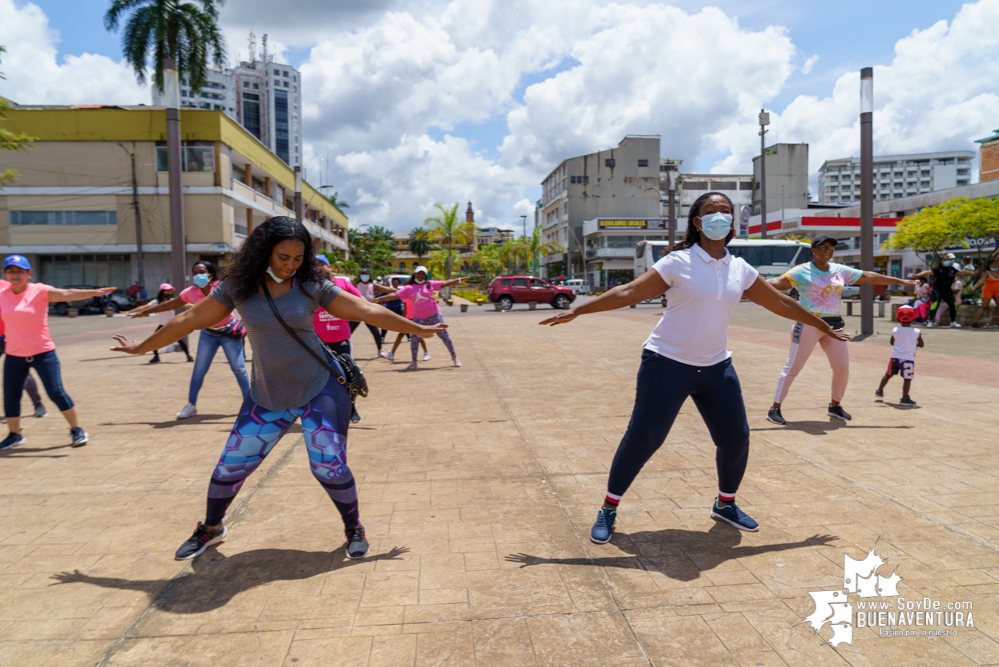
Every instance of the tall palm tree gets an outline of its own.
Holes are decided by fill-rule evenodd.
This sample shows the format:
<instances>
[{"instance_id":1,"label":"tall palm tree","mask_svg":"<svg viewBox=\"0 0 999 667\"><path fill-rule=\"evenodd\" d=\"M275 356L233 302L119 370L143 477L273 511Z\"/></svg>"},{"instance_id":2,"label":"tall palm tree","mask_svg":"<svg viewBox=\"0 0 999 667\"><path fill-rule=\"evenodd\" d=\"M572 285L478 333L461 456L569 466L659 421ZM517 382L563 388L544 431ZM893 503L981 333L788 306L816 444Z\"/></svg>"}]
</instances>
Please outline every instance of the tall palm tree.
<instances>
[{"instance_id":1,"label":"tall palm tree","mask_svg":"<svg viewBox=\"0 0 999 667\"><path fill-rule=\"evenodd\" d=\"M465 246L473 241L477 232L475 224L471 222L459 220L458 213L459 203L455 202L454 206L446 207L440 204L433 204L439 210L437 215L426 218L424 222L427 227L428 236L430 240L438 242L447 254L446 271L446 279L452 278L454 245Z\"/></svg>"},{"instance_id":2,"label":"tall palm tree","mask_svg":"<svg viewBox=\"0 0 999 667\"><path fill-rule=\"evenodd\" d=\"M540 225L535 227L531 235L518 238L510 244L510 252L519 259L523 256L525 268L536 271L540 265L540 257L563 251L563 246L557 242L544 242L542 238L542 231Z\"/></svg>"},{"instance_id":3,"label":"tall palm tree","mask_svg":"<svg viewBox=\"0 0 999 667\"><path fill-rule=\"evenodd\" d=\"M163 60L169 58L176 59L179 73L186 74L194 91L200 91L207 79L207 66L210 60L219 65L223 64L225 56L224 40L218 25L218 8L225 0L113 0L104 18L106 30L117 31L122 16L131 11L122 34L124 57L133 68L140 83L145 83L150 51L153 55L154 83L162 91L164 87Z\"/></svg>"},{"instance_id":4,"label":"tall palm tree","mask_svg":"<svg viewBox=\"0 0 999 667\"><path fill-rule=\"evenodd\" d=\"M350 207L348 202L338 198L338 192L335 192L331 195L326 196L326 199L333 205L339 209L343 210Z\"/></svg>"},{"instance_id":5,"label":"tall palm tree","mask_svg":"<svg viewBox=\"0 0 999 667\"><path fill-rule=\"evenodd\" d=\"M433 243L428 237L428 233L426 229L422 227L418 227L410 232L409 239L409 248L411 252L417 255L418 260L422 265L424 257L430 254L434 247Z\"/></svg>"}]
</instances>

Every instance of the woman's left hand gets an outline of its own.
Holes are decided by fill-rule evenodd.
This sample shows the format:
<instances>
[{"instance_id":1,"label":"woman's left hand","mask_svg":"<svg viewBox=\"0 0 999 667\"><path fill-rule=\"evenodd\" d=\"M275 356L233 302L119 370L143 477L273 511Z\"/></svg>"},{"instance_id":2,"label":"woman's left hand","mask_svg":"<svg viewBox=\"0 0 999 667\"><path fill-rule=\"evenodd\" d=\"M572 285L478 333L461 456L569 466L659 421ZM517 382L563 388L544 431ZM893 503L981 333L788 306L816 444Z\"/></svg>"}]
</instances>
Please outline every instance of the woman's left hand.
<instances>
[{"instance_id":1,"label":"woman's left hand","mask_svg":"<svg viewBox=\"0 0 999 667\"><path fill-rule=\"evenodd\" d=\"M573 309L570 309L557 313L552 317L539 322L540 325L549 325L554 326L556 325L570 322L579 316Z\"/></svg>"},{"instance_id":2,"label":"woman's left hand","mask_svg":"<svg viewBox=\"0 0 999 667\"><path fill-rule=\"evenodd\" d=\"M438 332L443 331L449 327L446 323L441 322L431 325L421 325L421 331L415 334L413 334L421 338L431 338Z\"/></svg>"},{"instance_id":3,"label":"woman's left hand","mask_svg":"<svg viewBox=\"0 0 999 667\"><path fill-rule=\"evenodd\" d=\"M110 348L111 351L123 352L129 354L145 354L137 350L140 344L139 342L128 339L125 335L113 335L113 339L119 343L119 346Z\"/></svg>"},{"instance_id":4,"label":"woman's left hand","mask_svg":"<svg viewBox=\"0 0 999 667\"><path fill-rule=\"evenodd\" d=\"M833 329L829 326L824 333L830 337L834 339L839 340L845 342L851 340L851 336L842 329Z\"/></svg>"},{"instance_id":5,"label":"woman's left hand","mask_svg":"<svg viewBox=\"0 0 999 667\"><path fill-rule=\"evenodd\" d=\"M904 286L915 286L919 284L919 280L900 279L898 284Z\"/></svg>"}]
</instances>

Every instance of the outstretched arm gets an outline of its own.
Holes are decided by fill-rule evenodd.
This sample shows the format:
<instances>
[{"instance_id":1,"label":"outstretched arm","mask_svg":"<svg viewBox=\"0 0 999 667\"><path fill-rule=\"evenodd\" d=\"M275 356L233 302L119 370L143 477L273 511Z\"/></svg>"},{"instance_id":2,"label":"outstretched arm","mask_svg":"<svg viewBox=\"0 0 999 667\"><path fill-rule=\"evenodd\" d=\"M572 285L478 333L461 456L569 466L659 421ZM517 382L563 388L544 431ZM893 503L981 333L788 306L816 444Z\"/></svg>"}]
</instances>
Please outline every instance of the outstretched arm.
<instances>
[{"instance_id":1,"label":"outstretched arm","mask_svg":"<svg viewBox=\"0 0 999 667\"><path fill-rule=\"evenodd\" d=\"M905 286L914 286L918 284L917 280L902 279L874 272L864 271L863 274L854 284L900 285ZM917 274L917 277L923 274Z\"/></svg>"},{"instance_id":2,"label":"outstretched arm","mask_svg":"<svg viewBox=\"0 0 999 667\"><path fill-rule=\"evenodd\" d=\"M91 298L97 296L105 295L115 291L116 287L105 287L94 289L75 289L50 287L48 291L48 298L49 302L62 302L82 300Z\"/></svg>"},{"instance_id":3,"label":"outstretched arm","mask_svg":"<svg viewBox=\"0 0 999 667\"><path fill-rule=\"evenodd\" d=\"M790 290L793 286L789 279L783 275L782 276L767 279L767 282L776 289L782 291Z\"/></svg>"},{"instance_id":4,"label":"outstretched arm","mask_svg":"<svg viewBox=\"0 0 999 667\"><path fill-rule=\"evenodd\" d=\"M645 274L631 282L617 286L582 305L558 313L553 317L544 320L538 324L545 325L555 325L569 322L580 315L617 309L639 303L660 296L670 288L655 269L649 269Z\"/></svg>"},{"instance_id":5,"label":"outstretched arm","mask_svg":"<svg viewBox=\"0 0 999 667\"><path fill-rule=\"evenodd\" d=\"M196 330L207 328L226 318L232 312L212 297L207 297L192 308L174 317L160 329L141 342L132 341L123 335L113 336L119 345L109 349L130 354L141 354L162 348L181 339Z\"/></svg>"},{"instance_id":6,"label":"outstretched arm","mask_svg":"<svg viewBox=\"0 0 999 667\"><path fill-rule=\"evenodd\" d=\"M459 277L441 281L441 288L446 287L458 284L467 280L467 277Z\"/></svg>"},{"instance_id":7,"label":"outstretched arm","mask_svg":"<svg viewBox=\"0 0 999 667\"><path fill-rule=\"evenodd\" d=\"M834 330L823 320L804 309L797 301L779 292L766 280L759 275L752 285L744 292L744 296L753 302L782 317L803 323L814 327L824 334L836 339L845 341L851 338L841 330Z\"/></svg>"},{"instance_id":8,"label":"outstretched arm","mask_svg":"<svg viewBox=\"0 0 999 667\"><path fill-rule=\"evenodd\" d=\"M345 292L341 292L330 304L326 311L340 319L371 324L383 329L404 333L412 334L422 338L432 337L436 332L447 328L445 322L428 326L418 324L396 314L387 308L374 306L374 302L370 302ZM394 294L381 298L385 299L396 298Z\"/></svg>"},{"instance_id":9,"label":"outstretched arm","mask_svg":"<svg viewBox=\"0 0 999 667\"><path fill-rule=\"evenodd\" d=\"M154 305L149 305L138 307L127 313L127 317L131 318L142 317L150 314L175 310L186 305L186 302L178 296L161 303Z\"/></svg>"}]
</instances>

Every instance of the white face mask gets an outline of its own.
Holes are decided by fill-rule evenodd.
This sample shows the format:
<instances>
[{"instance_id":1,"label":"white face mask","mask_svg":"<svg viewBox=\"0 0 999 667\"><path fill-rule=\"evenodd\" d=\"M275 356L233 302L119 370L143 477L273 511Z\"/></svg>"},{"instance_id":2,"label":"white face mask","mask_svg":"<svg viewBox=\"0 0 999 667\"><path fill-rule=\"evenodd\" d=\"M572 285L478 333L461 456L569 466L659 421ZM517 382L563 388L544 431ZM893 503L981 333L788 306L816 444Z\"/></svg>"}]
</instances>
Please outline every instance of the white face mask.
<instances>
[{"instance_id":1,"label":"white face mask","mask_svg":"<svg viewBox=\"0 0 999 667\"><path fill-rule=\"evenodd\" d=\"M415 283L420 284L422 284L426 282L426 279L424 278L414 278Z\"/></svg>"},{"instance_id":2,"label":"white face mask","mask_svg":"<svg viewBox=\"0 0 999 667\"><path fill-rule=\"evenodd\" d=\"M266 271L272 278L278 284L282 283L285 279L278 277L272 270L269 265Z\"/></svg>"}]
</instances>

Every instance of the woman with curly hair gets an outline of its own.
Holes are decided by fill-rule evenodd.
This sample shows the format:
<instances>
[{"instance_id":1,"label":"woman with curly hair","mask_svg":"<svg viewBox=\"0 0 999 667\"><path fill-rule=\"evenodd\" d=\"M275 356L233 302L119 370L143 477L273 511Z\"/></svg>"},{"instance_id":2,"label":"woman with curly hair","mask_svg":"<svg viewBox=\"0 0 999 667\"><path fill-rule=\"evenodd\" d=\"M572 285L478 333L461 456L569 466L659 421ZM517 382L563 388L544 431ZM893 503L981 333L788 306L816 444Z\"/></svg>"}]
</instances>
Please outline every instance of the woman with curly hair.
<instances>
[{"instance_id":1,"label":"woman with curly hair","mask_svg":"<svg viewBox=\"0 0 999 667\"><path fill-rule=\"evenodd\" d=\"M197 400L207 374L218 350L222 349L239 386L242 396L246 397L251 387L246 369L242 336L232 330L237 323L235 316L230 313L219 321L201 330L198 340L195 364L193 368L189 389L188 404L176 415L178 420L197 416ZM143 317L155 313L171 312L179 308L193 306L205 299L219 284L217 269L211 261L202 260L195 263L192 268L194 285L187 287L176 297L138 308L128 313L129 318Z\"/></svg>"},{"instance_id":2,"label":"woman with curly hair","mask_svg":"<svg viewBox=\"0 0 999 667\"><path fill-rule=\"evenodd\" d=\"M275 216L254 229L234 258L226 278L204 299L140 343L116 334L113 350L138 355L170 344L195 330L223 319L238 307L255 354L249 393L244 402L209 483L206 518L176 552L176 559L192 559L223 538L227 532L222 518L248 476L256 469L297 418L301 419L311 470L341 514L347 539L346 558L360 558L369 551L358 513L357 487L346 460L346 445L351 405L348 389L340 382L343 371L312 329L314 313L319 307L340 319L365 322L388 329L430 338L447 325L422 326L345 292L325 278L315 259L313 242L305 226L291 218ZM275 311L300 340L296 340L275 315ZM326 358L323 364L313 354Z\"/></svg>"},{"instance_id":3,"label":"woman with curly hair","mask_svg":"<svg viewBox=\"0 0 999 667\"><path fill-rule=\"evenodd\" d=\"M602 544L611 540L618 504L646 462L662 446L686 398L692 398L715 445L719 488L709 516L746 531L758 531L758 523L739 509L734 499L747 467L750 433L740 383L727 348L727 328L733 309L743 296L780 316L812 325L825 335L842 341L849 338L772 287L745 259L731 256L726 247L733 236L733 203L724 193L710 192L699 197L690 207L686 236L641 277L540 323L552 325L567 323L584 314L616 309L659 297L668 291L669 307L644 344L632 416L612 462L605 499L591 531L591 542Z\"/></svg>"}]
</instances>

